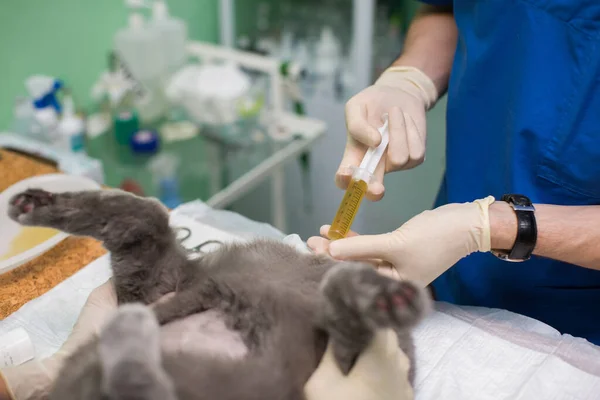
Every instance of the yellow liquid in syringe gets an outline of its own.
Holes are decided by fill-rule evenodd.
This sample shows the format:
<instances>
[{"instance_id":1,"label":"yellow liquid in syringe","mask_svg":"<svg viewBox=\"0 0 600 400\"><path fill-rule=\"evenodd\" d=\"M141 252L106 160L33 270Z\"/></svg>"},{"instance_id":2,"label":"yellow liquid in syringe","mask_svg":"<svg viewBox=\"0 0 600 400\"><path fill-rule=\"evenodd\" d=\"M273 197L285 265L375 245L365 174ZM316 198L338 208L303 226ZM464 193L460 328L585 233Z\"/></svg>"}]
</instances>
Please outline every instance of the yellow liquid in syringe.
<instances>
[{"instance_id":1,"label":"yellow liquid in syringe","mask_svg":"<svg viewBox=\"0 0 600 400\"><path fill-rule=\"evenodd\" d=\"M328 232L328 238L331 240L336 240L346 237L357 213L363 198L367 190L368 185L364 180L352 179L347 189L340 205Z\"/></svg>"}]
</instances>

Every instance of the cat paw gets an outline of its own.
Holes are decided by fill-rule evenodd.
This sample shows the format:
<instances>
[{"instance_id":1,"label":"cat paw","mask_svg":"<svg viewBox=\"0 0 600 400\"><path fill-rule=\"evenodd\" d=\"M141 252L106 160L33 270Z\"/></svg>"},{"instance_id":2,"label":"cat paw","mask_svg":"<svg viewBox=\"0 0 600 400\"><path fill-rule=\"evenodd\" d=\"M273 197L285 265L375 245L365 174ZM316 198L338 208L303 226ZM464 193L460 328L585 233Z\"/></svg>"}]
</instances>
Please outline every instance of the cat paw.
<instances>
[{"instance_id":1,"label":"cat paw","mask_svg":"<svg viewBox=\"0 0 600 400\"><path fill-rule=\"evenodd\" d=\"M99 335L98 348L103 376L103 390L113 398L139 398L147 400L175 400L176 398L172 381L163 369L161 362L160 332L157 320L150 308L144 305L135 303L128 303L118 308L117 312L113 318L109 320Z\"/></svg>"},{"instance_id":2,"label":"cat paw","mask_svg":"<svg viewBox=\"0 0 600 400\"><path fill-rule=\"evenodd\" d=\"M430 307L430 300L425 290L409 281L400 281L386 277L379 273L368 264L356 263L343 263L333 268L326 276L322 284L322 289L332 308L332 312L343 318L354 318L365 323L375 329L388 327L398 330L411 328L417 324L428 311Z\"/></svg>"},{"instance_id":3,"label":"cat paw","mask_svg":"<svg viewBox=\"0 0 600 400\"><path fill-rule=\"evenodd\" d=\"M39 189L29 189L15 195L9 200L8 214L10 218L22 224L27 225L35 224L34 212L53 204L55 201L55 194Z\"/></svg>"}]
</instances>

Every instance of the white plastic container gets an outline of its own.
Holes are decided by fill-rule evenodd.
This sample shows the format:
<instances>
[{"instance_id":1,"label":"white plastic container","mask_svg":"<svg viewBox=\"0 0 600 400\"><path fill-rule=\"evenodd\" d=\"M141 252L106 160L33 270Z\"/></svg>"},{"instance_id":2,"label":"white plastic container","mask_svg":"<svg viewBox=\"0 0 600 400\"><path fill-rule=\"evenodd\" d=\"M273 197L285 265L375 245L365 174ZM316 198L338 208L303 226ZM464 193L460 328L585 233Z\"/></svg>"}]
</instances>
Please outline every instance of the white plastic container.
<instances>
[{"instance_id":1,"label":"white plastic container","mask_svg":"<svg viewBox=\"0 0 600 400\"><path fill-rule=\"evenodd\" d=\"M1 336L0 337L0 367L8 367L20 365L35 358L35 350L32 342L26 331L22 328L17 328Z\"/></svg>"},{"instance_id":2,"label":"white plastic container","mask_svg":"<svg viewBox=\"0 0 600 400\"><path fill-rule=\"evenodd\" d=\"M173 76L166 90L168 98L175 104L181 105L189 115L192 120L199 124L220 125L234 124L240 117L240 104L245 101L255 101L256 99L249 98L252 87L252 83L249 77L234 63L226 63L224 64L190 65L183 68Z\"/></svg>"},{"instance_id":3,"label":"white plastic container","mask_svg":"<svg viewBox=\"0 0 600 400\"><path fill-rule=\"evenodd\" d=\"M341 45L339 41L335 36L332 29L326 25L322 30L320 40L316 43L314 72L316 80L316 87L319 94L328 97L332 97L334 92L335 80L341 61Z\"/></svg>"},{"instance_id":4,"label":"white plastic container","mask_svg":"<svg viewBox=\"0 0 600 400\"><path fill-rule=\"evenodd\" d=\"M167 73L170 75L177 71L185 64L186 56L187 26L182 20L170 16L168 10L165 0L155 0L152 5L152 19L148 26L157 32L160 38L160 44L159 51L165 59Z\"/></svg>"},{"instance_id":5,"label":"white plastic container","mask_svg":"<svg viewBox=\"0 0 600 400\"><path fill-rule=\"evenodd\" d=\"M140 83L144 89L144 94L137 97L136 107L142 121L151 121L161 116L165 113L167 106L162 90L164 81L167 76L165 58L160 50L162 41L157 30L148 27L140 13L132 12L129 17L129 23L127 27L118 31L115 36L114 41L115 50L126 71L131 74L133 79Z\"/></svg>"},{"instance_id":6,"label":"white plastic container","mask_svg":"<svg viewBox=\"0 0 600 400\"><path fill-rule=\"evenodd\" d=\"M56 135L53 144L59 149L76 153L84 151L85 135L85 124L82 118L76 115L72 98L71 96L67 96L63 101L63 114L56 131Z\"/></svg>"}]
</instances>

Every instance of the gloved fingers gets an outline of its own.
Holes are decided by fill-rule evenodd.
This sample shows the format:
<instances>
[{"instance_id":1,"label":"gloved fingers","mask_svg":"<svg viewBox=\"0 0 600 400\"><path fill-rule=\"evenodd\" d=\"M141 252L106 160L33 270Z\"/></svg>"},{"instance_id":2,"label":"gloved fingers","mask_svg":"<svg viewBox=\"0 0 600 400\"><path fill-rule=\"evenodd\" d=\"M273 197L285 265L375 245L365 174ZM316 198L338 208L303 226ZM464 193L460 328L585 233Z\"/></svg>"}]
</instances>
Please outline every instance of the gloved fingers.
<instances>
[{"instance_id":1,"label":"gloved fingers","mask_svg":"<svg viewBox=\"0 0 600 400\"><path fill-rule=\"evenodd\" d=\"M69 353L73 351L83 343L99 333L102 326L117 308L117 302L116 293L112 277L103 284L94 289L90 294L83 307L71 333L59 351L62 353Z\"/></svg>"},{"instance_id":2,"label":"gloved fingers","mask_svg":"<svg viewBox=\"0 0 600 400\"><path fill-rule=\"evenodd\" d=\"M392 107L389 112L388 116L389 130L389 142L386 154L386 172L392 172L402 169L409 161L409 145L407 135L407 128L405 118L406 114L398 107Z\"/></svg>"},{"instance_id":3,"label":"gloved fingers","mask_svg":"<svg viewBox=\"0 0 600 400\"><path fill-rule=\"evenodd\" d=\"M308 239L307 242L308 247L316 254L320 255L329 253L329 240L325 238L317 236L313 236Z\"/></svg>"},{"instance_id":4,"label":"gloved fingers","mask_svg":"<svg viewBox=\"0 0 600 400\"><path fill-rule=\"evenodd\" d=\"M364 379L369 376L378 377L379 379L390 380L386 383L397 387L397 395L400 395L402 387L408 384L408 372L410 368L410 361L398 344L397 336L390 328L377 331L372 340L359 356L354 366L350 372L348 379Z\"/></svg>"},{"instance_id":5,"label":"gloved fingers","mask_svg":"<svg viewBox=\"0 0 600 400\"><path fill-rule=\"evenodd\" d=\"M377 272L389 278L396 280L406 280L407 276L394 267L391 263L379 259L380 263L377 267Z\"/></svg>"},{"instance_id":6,"label":"gloved fingers","mask_svg":"<svg viewBox=\"0 0 600 400\"><path fill-rule=\"evenodd\" d=\"M352 370L354 373L360 373L361 368L365 367L370 369L377 365L383 369L387 369L388 365L382 365L382 363L395 361L397 351L401 351L398 344L397 336L392 329L388 328L386 329L380 329L375 332L371 341L359 356Z\"/></svg>"},{"instance_id":7,"label":"gloved fingers","mask_svg":"<svg viewBox=\"0 0 600 400\"><path fill-rule=\"evenodd\" d=\"M99 306L103 308L110 309L117 307L117 301L116 290L114 286L114 281L112 277L103 284L94 289L90 294L86 302L86 305L94 304Z\"/></svg>"},{"instance_id":8,"label":"gloved fingers","mask_svg":"<svg viewBox=\"0 0 600 400\"><path fill-rule=\"evenodd\" d=\"M409 157L407 162L404 167L404 169L411 169L421 164L425 160L426 142L426 134L424 126L419 128L413 117L405 113L404 115L406 123L406 130L409 153Z\"/></svg>"},{"instance_id":9,"label":"gloved fingers","mask_svg":"<svg viewBox=\"0 0 600 400\"><path fill-rule=\"evenodd\" d=\"M354 168L359 166L365 154L367 149L360 144L355 142L350 138L348 138L348 142L341 162L335 176L335 183L337 187L343 190L346 190L352 178ZM383 183L384 168L385 162L385 154L384 159L380 164L381 166L375 172L373 181L369 182L368 189L366 196L370 201L378 201L383 197L385 190Z\"/></svg>"},{"instance_id":10,"label":"gloved fingers","mask_svg":"<svg viewBox=\"0 0 600 400\"><path fill-rule=\"evenodd\" d=\"M385 187L383 183L385 172L386 167L385 154L380 162L377 166L374 172L372 180L368 183L368 187L367 192L364 196L370 201L379 201L384 197L385 193Z\"/></svg>"},{"instance_id":11,"label":"gloved fingers","mask_svg":"<svg viewBox=\"0 0 600 400\"><path fill-rule=\"evenodd\" d=\"M328 238L328 232L330 228L330 225L323 225L320 229L320 236L316 236L310 237L307 241L308 246L314 253L319 254L329 254L329 245L330 241ZM358 235L356 232L351 231L346 235L349 237Z\"/></svg>"},{"instance_id":12,"label":"gloved fingers","mask_svg":"<svg viewBox=\"0 0 600 400\"><path fill-rule=\"evenodd\" d=\"M382 116L384 115L379 112L373 112L369 113L365 104L361 101L358 96L349 100L346 105L346 122L348 134L347 142L343 157L335 177L336 186L342 189L346 189L350 181L353 172L352 167L358 167L369 147L374 147L380 144L381 140L381 135L378 129L383 123ZM383 197L385 189L383 185L383 173L378 173L375 177L374 181L369 183L367 194L367 198L372 201L378 201Z\"/></svg>"},{"instance_id":13,"label":"gloved fingers","mask_svg":"<svg viewBox=\"0 0 600 400\"><path fill-rule=\"evenodd\" d=\"M330 227L330 225L324 225L320 227L320 233L322 237L327 238L328 238L328 234ZM351 230L349 230L346 236L349 237L359 236L359 233L357 233Z\"/></svg>"},{"instance_id":14,"label":"gloved fingers","mask_svg":"<svg viewBox=\"0 0 600 400\"><path fill-rule=\"evenodd\" d=\"M348 186L351 180L354 168L359 166L366 152L367 148L353 140L352 138L348 137L346 147L342 159L335 176L335 183L338 188L345 190Z\"/></svg>"},{"instance_id":15,"label":"gloved fingers","mask_svg":"<svg viewBox=\"0 0 600 400\"><path fill-rule=\"evenodd\" d=\"M367 106L358 97L354 97L347 102L345 107L346 125L349 136L359 143L367 147L374 147L380 144L381 140L381 135L377 129L381 123L376 121L381 119L381 115L377 116L375 120L374 120L373 116L368 115Z\"/></svg>"},{"instance_id":16,"label":"gloved fingers","mask_svg":"<svg viewBox=\"0 0 600 400\"><path fill-rule=\"evenodd\" d=\"M402 279L400 273L388 262L378 258L372 259L363 259L359 261L364 262L370 264L381 274L396 280ZM314 236L308 239L307 243L309 247L315 254L320 255L324 254L326 255L330 255L329 249L330 241L326 238Z\"/></svg>"},{"instance_id":17,"label":"gloved fingers","mask_svg":"<svg viewBox=\"0 0 600 400\"><path fill-rule=\"evenodd\" d=\"M394 247L395 242L392 234L387 233L376 235L364 235L353 237L349 237L332 242L329 246L329 253L334 258L342 260L355 260L355 261L379 258L390 262L393 256L397 251Z\"/></svg>"}]
</instances>

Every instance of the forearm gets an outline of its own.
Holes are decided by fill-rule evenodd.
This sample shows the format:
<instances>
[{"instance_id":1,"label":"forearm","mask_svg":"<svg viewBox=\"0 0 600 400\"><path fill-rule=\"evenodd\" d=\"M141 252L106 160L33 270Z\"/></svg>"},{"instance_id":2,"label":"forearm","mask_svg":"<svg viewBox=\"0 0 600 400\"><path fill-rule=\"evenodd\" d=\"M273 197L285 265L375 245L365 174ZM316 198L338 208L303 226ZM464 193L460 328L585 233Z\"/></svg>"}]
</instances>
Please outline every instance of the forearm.
<instances>
[{"instance_id":1,"label":"forearm","mask_svg":"<svg viewBox=\"0 0 600 400\"><path fill-rule=\"evenodd\" d=\"M540 204L535 204L538 236L534 254L543 257L557 260L592 269L600 270L600 223L600 206L563 206ZM511 249L517 233L517 220L515 214L510 205L504 202L495 202L490 207L491 249L506 250Z\"/></svg>"},{"instance_id":2,"label":"forearm","mask_svg":"<svg viewBox=\"0 0 600 400\"><path fill-rule=\"evenodd\" d=\"M391 65L398 66L410 66L418 68L434 82L440 96L447 90L448 83L456 46L458 34L451 7L422 6L410 27L405 41L403 54Z\"/></svg>"}]
</instances>

